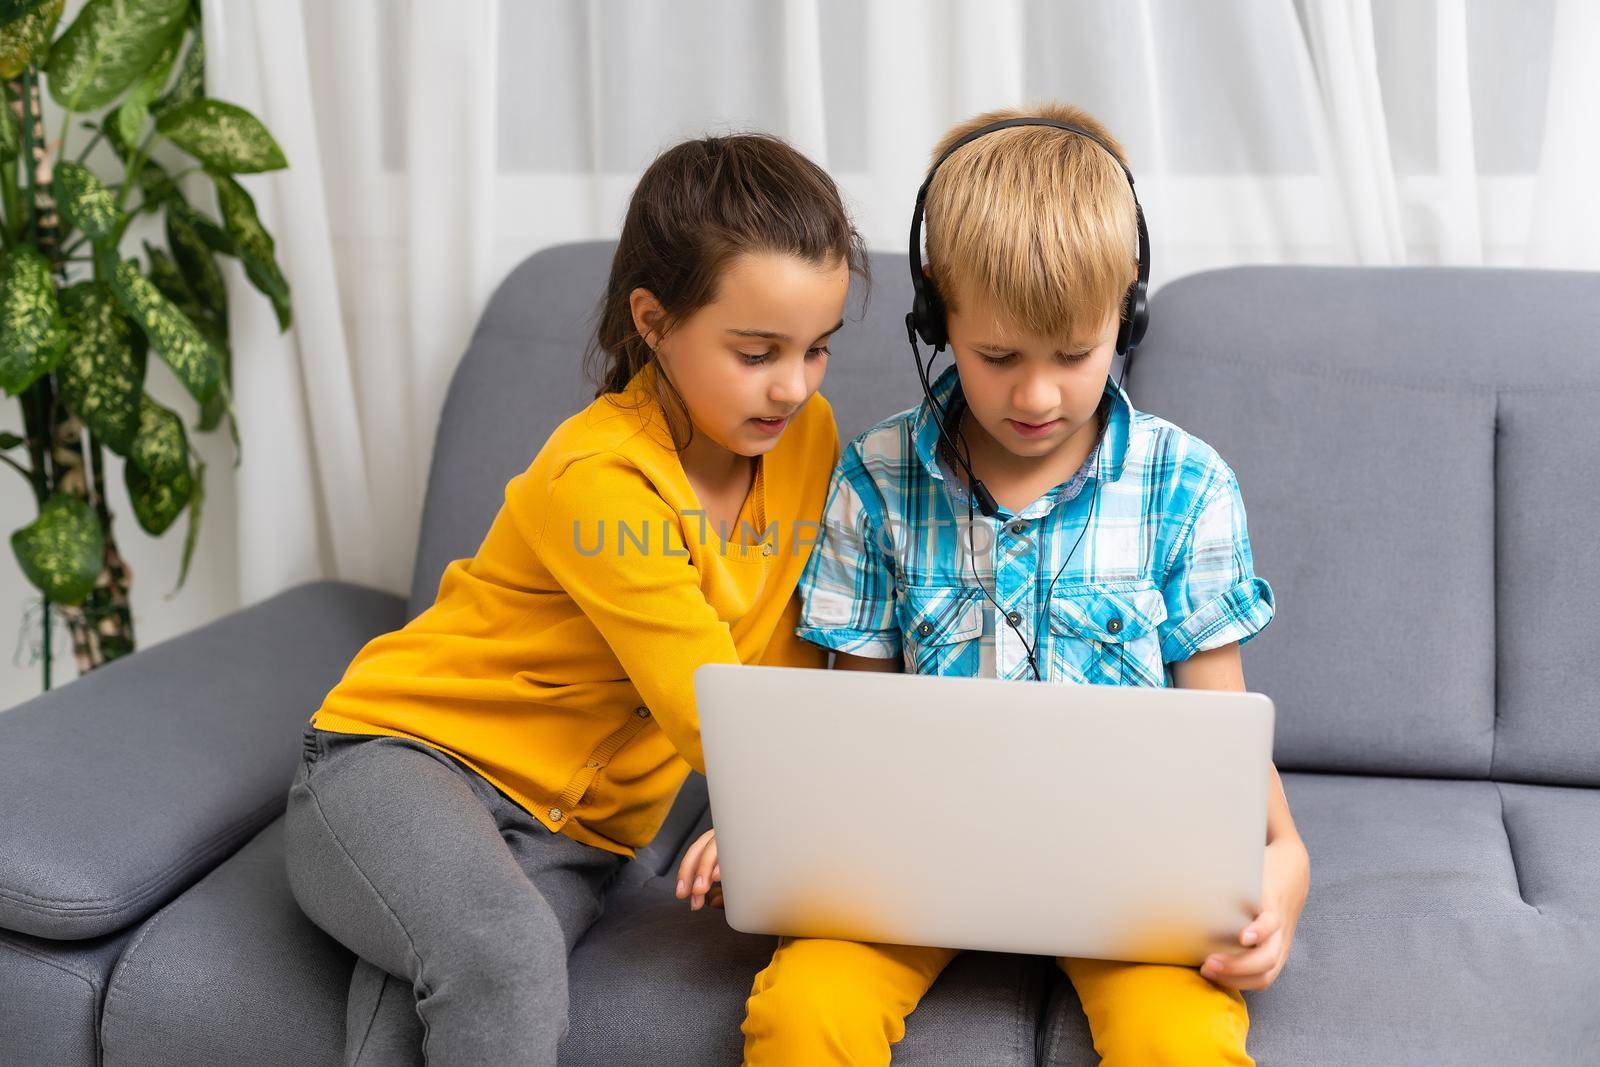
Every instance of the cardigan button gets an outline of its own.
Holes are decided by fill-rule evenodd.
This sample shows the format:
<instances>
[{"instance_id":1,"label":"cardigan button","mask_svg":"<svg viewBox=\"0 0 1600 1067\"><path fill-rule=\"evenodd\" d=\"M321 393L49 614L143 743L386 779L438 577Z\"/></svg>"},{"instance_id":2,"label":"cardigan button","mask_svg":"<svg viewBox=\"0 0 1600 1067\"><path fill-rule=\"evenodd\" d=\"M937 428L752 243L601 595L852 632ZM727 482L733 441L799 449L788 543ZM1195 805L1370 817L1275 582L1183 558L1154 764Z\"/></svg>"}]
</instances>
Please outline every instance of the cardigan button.
<instances>
[{"instance_id":1,"label":"cardigan button","mask_svg":"<svg viewBox=\"0 0 1600 1067\"><path fill-rule=\"evenodd\" d=\"M563 817L564 813L559 807L554 807L549 810L549 816L552 821L560 821Z\"/></svg>"},{"instance_id":2,"label":"cardigan button","mask_svg":"<svg viewBox=\"0 0 1600 1067\"><path fill-rule=\"evenodd\" d=\"M592 769L597 768L600 766L599 762L595 760L590 760L585 763L586 768Z\"/></svg>"},{"instance_id":3,"label":"cardigan button","mask_svg":"<svg viewBox=\"0 0 1600 1067\"><path fill-rule=\"evenodd\" d=\"M641 718L649 718L651 713L647 707L643 706L639 706L634 709L635 715Z\"/></svg>"}]
</instances>

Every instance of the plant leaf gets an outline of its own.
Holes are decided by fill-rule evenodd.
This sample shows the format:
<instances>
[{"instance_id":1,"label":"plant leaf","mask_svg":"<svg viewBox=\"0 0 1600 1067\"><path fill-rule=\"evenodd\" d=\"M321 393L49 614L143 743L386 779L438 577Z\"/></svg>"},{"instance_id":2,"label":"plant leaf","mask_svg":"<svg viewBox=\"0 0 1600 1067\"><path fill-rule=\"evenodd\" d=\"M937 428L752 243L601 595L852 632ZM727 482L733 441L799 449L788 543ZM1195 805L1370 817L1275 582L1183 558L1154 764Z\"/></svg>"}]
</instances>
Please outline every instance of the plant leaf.
<instances>
[{"instance_id":1,"label":"plant leaf","mask_svg":"<svg viewBox=\"0 0 1600 1067\"><path fill-rule=\"evenodd\" d=\"M265 127L248 111L235 105L216 100L203 98L166 111L158 119L157 130L211 169L232 173L262 172L284 168L287 162L280 148Z\"/></svg>"},{"instance_id":2,"label":"plant leaf","mask_svg":"<svg viewBox=\"0 0 1600 1067\"><path fill-rule=\"evenodd\" d=\"M46 500L34 522L15 531L11 537L13 550L28 580L53 601L71 605L80 603L89 595L104 567L104 534L97 517L86 500L69 494L57 493Z\"/></svg>"},{"instance_id":3,"label":"plant leaf","mask_svg":"<svg viewBox=\"0 0 1600 1067\"><path fill-rule=\"evenodd\" d=\"M198 231L196 214L185 202L175 199L168 202L166 209L166 222L169 247L191 290L211 315L224 325L227 320L227 301L223 278L210 249Z\"/></svg>"},{"instance_id":4,"label":"plant leaf","mask_svg":"<svg viewBox=\"0 0 1600 1067\"><path fill-rule=\"evenodd\" d=\"M204 499L204 476L206 468L205 463L197 461L192 474L192 490L188 506L189 519L177 583L171 592L176 593L185 582L197 542Z\"/></svg>"},{"instance_id":5,"label":"plant leaf","mask_svg":"<svg viewBox=\"0 0 1600 1067\"><path fill-rule=\"evenodd\" d=\"M0 432L0 451L7 451L25 443L27 439L14 433L8 431L6 432Z\"/></svg>"},{"instance_id":6,"label":"plant leaf","mask_svg":"<svg viewBox=\"0 0 1600 1067\"><path fill-rule=\"evenodd\" d=\"M166 480L187 469L188 444L182 421L177 414L144 394L140 397L138 430L127 458L131 465L135 466L155 480Z\"/></svg>"},{"instance_id":7,"label":"plant leaf","mask_svg":"<svg viewBox=\"0 0 1600 1067\"><path fill-rule=\"evenodd\" d=\"M57 297L48 262L29 246L19 246L0 256L0 385L11 395L19 394L41 376L55 367L66 346L68 334L60 313Z\"/></svg>"},{"instance_id":8,"label":"plant leaf","mask_svg":"<svg viewBox=\"0 0 1600 1067\"><path fill-rule=\"evenodd\" d=\"M122 216L115 203L115 199L98 177L86 167L71 161L62 161L55 164L54 191L58 206L71 224L97 244L105 242L118 234Z\"/></svg>"},{"instance_id":9,"label":"plant leaf","mask_svg":"<svg viewBox=\"0 0 1600 1067\"><path fill-rule=\"evenodd\" d=\"M0 80L14 79L28 66L47 53L47 43L64 7L64 0L47 0L47 2L19 18L0 25Z\"/></svg>"},{"instance_id":10,"label":"plant leaf","mask_svg":"<svg viewBox=\"0 0 1600 1067\"><path fill-rule=\"evenodd\" d=\"M42 4L45 0L0 0L0 24L6 24L14 21L34 10Z\"/></svg>"},{"instance_id":11,"label":"plant leaf","mask_svg":"<svg viewBox=\"0 0 1600 1067\"><path fill-rule=\"evenodd\" d=\"M185 461L184 465L172 478L163 480L152 478L133 463L124 463L124 477L130 500L141 528L153 536L158 536L166 531L188 503L194 487L193 478Z\"/></svg>"},{"instance_id":12,"label":"plant leaf","mask_svg":"<svg viewBox=\"0 0 1600 1067\"><path fill-rule=\"evenodd\" d=\"M158 118L167 111L203 97L203 81L205 54L203 36L197 32L193 37L189 48L185 55L176 80L166 94L152 106L151 110Z\"/></svg>"},{"instance_id":13,"label":"plant leaf","mask_svg":"<svg viewBox=\"0 0 1600 1067\"><path fill-rule=\"evenodd\" d=\"M71 338L56 375L63 401L111 451L127 458L140 426L140 403L146 366L146 338L124 315L114 296L99 282L83 282L62 292L62 299Z\"/></svg>"},{"instance_id":14,"label":"plant leaf","mask_svg":"<svg viewBox=\"0 0 1600 1067\"><path fill-rule=\"evenodd\" d=\"M191 321L148 279L141 274L135 261L122 259L106 273L112 290L125 311L142 330L156 352L172 369L188 391L202 404L213 396L220 380L221 358Z\"/></svg>"},{"instance_id":15,"label":"plant leaf","mask_svg":"<svg viewBox=\"0 0 1600 1067\"><path fill-rule=\"evenodd\" d=\"M0 85L0 163L5 163L16 159L21 149L19 118L11 103L11 94L5 86Z\"/></svg>"},{"instance_id":16,"label":"plant leaf","mask_svg":"<svg viewBox=\"0 0 1600 1067\"><path fill-rule=\"evenodd\" d=\"M47 68L51 97L65 109L81 112L93 111L111 102L151 68L171 39L183 32L188 0L90 0L53 46Z\"/></svg>"},{"instance_id":17,"label":"plant leaf","mask_svg":"<svg viewBox=\"0 0 1600 1067\"><path fill-rule=\"evenodd\" d=\"M224 226L252 284L271 299L279 322L280 332L288 328L292 321L289 286L275 259L275 243L258 218L252 198L240 184L226 174L212 172Z\"/></svg>"},{"instance_id":18,"label":"plant leaf","mask_svg":"<svg viewBox=\"0 0 1600 1067\"><path fill-rule=\"evenodd\" d=\"M176 57L182 34L178 33L169 38L152 66L127 94L112 116L124 144L136 143L150 112L151 102L166 83Z\"/></svg>"}]
</instances>

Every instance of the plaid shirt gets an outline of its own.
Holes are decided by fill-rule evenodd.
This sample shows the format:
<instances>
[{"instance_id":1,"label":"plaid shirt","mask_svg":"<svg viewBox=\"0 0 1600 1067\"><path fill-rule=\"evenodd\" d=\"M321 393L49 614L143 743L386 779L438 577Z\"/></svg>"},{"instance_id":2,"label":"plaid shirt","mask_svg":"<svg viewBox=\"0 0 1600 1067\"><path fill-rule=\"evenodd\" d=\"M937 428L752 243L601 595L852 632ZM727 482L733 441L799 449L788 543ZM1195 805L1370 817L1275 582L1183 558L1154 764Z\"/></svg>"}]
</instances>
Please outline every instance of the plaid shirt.
<instances>
[{"instance_id":1,"label":"plaid shirt","mask_svg":"<svg viewBox=\"0 0 1600 1067\"><path fill-rule=\"evenodd\" d=\"M991 518L969 507L967 491L940 454L938 429L927 403L886 419L849 443L834 474L816 546L800 580L800 637L831 649L873 658L901 657L908 673L1032 679L1025 642L1033 647L1046 681L1169 686L1168 664L1232 641L1246 642L1268 624L1275 612L1270 585L1254 574L1245 511L1235 474L1209 445L1159 417L1137 411L1109 376L1105 388L1106 434L1076 474L1015 513L1003 507ZM953 419L960 411L959 377L952 365L934 383L933 394ZM1103 477L1097 496L1088 482Z\"/></svg>"}]
</instances>

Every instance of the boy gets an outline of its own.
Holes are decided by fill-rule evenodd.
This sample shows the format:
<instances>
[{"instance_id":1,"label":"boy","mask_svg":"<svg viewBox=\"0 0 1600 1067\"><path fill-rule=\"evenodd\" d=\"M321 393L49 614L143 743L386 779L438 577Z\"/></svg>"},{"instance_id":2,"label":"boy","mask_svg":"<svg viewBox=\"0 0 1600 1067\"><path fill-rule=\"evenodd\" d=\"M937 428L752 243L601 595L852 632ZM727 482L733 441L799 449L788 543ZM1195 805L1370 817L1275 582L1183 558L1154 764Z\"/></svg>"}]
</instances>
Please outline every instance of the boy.
<instances>
[{"instance_id":1,"label":"boy","mask_svg":"<svg viewBox=\"0 0 1600 1067\"><path fill-rule=\"evenodd\" d=\"M1018 126L981 135L954 152L936 172L926 199L927 277L940 294L954 363L931 385L932 399L865 432L844 451L830 491L822 535L801 580L800 636L835 651L838 668L1080 682L1245 690L1238 647L1267 625L1274 612L1270 586L1254 574L1242 500L1234 474L1212 448L1163 419L1135 410L1110 373L1127 291L1135 279L1135 203L1120 147L1096 120L1075 107L1048 106L983 114L949 131L932 158L978 128L1006 118L1046 118L1080 127L1101 142L1051 126ZM1248 1017L1241 991L1269 986L1284 965L1309 883L1309 859L1295 829L1276 769L1271 769L1262 912L1240 932L1241 951L1213 955L1202 968L1070 958L1057 961L1078 992L1100 1055L1107 1063L1251 1063L1245 1047ZM886 1063L911 1011L956 951L785 937L753 988L744 1025L746 1063ZM697 904L714 874L714 843L704 841L683 864ZM969 470L996 505L992 517L974 511Z\"/></svg>"}]
</instances>

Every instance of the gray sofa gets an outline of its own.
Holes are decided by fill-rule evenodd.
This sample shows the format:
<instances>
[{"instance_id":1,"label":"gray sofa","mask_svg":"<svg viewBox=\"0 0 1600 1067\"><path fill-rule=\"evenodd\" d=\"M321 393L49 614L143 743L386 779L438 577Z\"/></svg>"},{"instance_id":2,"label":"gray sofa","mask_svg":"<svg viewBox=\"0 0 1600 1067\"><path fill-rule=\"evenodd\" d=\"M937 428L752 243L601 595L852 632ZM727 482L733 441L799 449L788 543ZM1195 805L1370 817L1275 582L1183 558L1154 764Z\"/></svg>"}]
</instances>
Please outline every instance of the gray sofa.
<instances>
[{"instance_id":1,"label":"gray sofa","mask_svg":"<svg viewBox=\"0 0 1600 1067\"><path fill-rule=\"evenodd\" d=\"M1487 270L1260 267L1204 273L1173 282L1154 297L1152 327L1127 381L1134 402L1210 440L1240 475L1260 574L1275 586L1278 619L1245 653L1248 682L1277 700L1276 759L1313 862L1313 888L1286 971L1271 989L1250 995L1250 1049L1261 1064L1600 1064L1600 607L1600 275ZM298 587L0 714L0 1064L337 1064L352 957L301 915L287 889L280 819L304 721L362 643L425 607L447 560L473 553L510 477L525 465L560 417L587 401L578 358L611 251L603 242L545 250L516 268L494 297L453 380L437 443L410 599L332 581ZM773 941L729 931L719 911L688 912L666 878L685 843L709 823L703 779L691 778L656 842L631 863L571 963L573 1007L563 1063L736 1063L743 1000ZM897 1064L1089 1064L1096 1060L1073 988L1042 958L969 953L958 959L911 1018ZM910 295L902 258L875 256L873 296L838 339L825 386L847 436L918 397L901 319Z\"/></svg>"}]
</instances>

